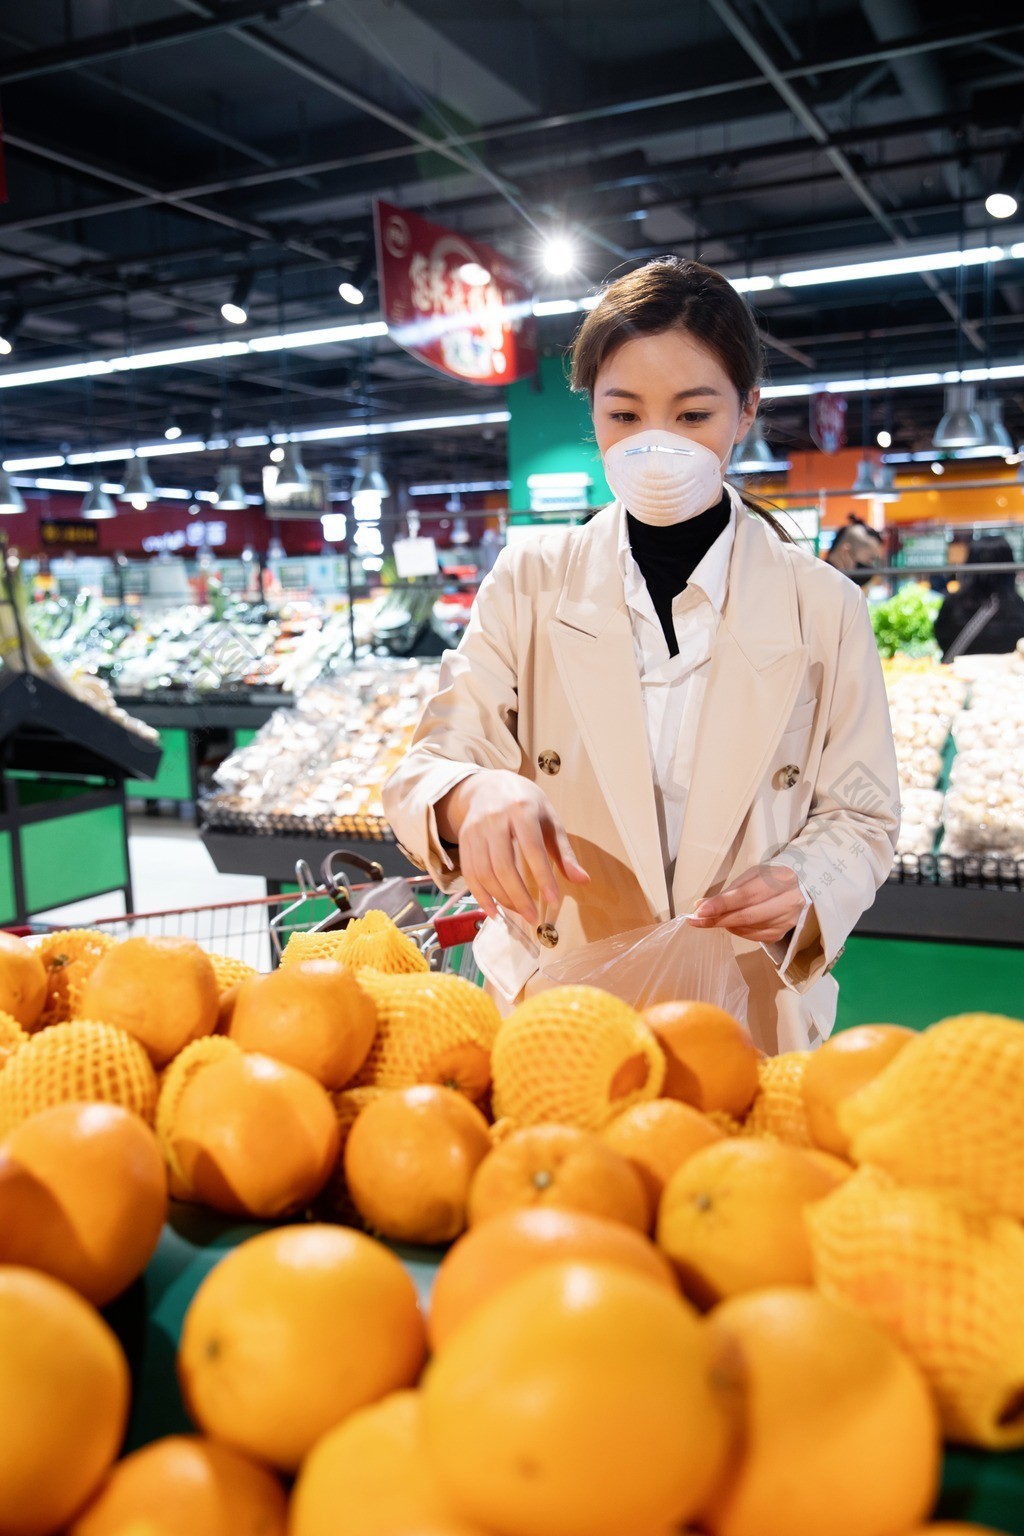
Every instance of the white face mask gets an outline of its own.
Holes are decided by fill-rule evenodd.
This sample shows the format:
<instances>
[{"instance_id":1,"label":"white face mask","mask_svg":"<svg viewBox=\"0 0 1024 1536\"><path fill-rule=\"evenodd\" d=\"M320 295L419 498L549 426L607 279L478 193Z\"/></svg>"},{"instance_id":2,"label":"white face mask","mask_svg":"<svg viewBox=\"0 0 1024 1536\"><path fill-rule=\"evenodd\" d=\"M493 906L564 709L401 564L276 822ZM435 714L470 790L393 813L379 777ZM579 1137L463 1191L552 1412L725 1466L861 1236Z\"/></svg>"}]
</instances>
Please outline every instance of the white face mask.
<instances>
[{"instance_id":1,"label":"white face mask","mask_svg":"<svg viewBox=\"0 0 1024 1536\"><path fill-rule=\"evenodd\" d=\"M603 455L605 474L615 495L636 519L648 525L667 526L691 519L715 505L721 498L723 486L723 464L709 448L679 434L658 430L650 430L631 435L616 442Z\"/></svg>"}]
</instances>

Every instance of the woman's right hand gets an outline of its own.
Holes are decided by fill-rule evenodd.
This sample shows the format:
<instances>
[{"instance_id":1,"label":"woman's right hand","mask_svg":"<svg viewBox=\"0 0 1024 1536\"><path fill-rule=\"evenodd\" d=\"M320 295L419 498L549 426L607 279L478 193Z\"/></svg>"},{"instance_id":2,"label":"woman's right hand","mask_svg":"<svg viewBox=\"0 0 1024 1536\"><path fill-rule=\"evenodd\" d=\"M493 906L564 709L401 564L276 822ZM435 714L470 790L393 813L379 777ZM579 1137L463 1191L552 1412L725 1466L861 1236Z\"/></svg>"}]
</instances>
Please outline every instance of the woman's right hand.
<instances>
[{"instance_id":1,"label":"woman's right hand","mask_svg":"<svg viewBox=\"0 0 1024 1536\"><path fill-rule=\"evenodd\" d=\"M559 901L558 870L572 883L587 884L590 878L576 861L567 834L543 790L524 777L506 770L483 770L464 779L439 802L436 810L441 834L458 843L461 871L476 902L489 918L496 916L498 904L533 924L538 920L537 907L522 874L528 872L544 902L553 907Z\"/></svg>"}]
</instances>

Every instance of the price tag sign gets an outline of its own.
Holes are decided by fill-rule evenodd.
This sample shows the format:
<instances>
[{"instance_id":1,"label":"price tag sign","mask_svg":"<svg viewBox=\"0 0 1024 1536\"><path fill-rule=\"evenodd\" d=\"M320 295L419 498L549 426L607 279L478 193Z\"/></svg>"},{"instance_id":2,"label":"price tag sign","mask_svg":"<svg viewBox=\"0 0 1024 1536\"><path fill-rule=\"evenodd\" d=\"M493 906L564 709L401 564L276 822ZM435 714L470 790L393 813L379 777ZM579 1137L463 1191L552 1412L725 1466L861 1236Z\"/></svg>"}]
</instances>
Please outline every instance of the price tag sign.
<instances>
[{"instance_id":1,"label":"price tag sign","mask_svg":"<svg viewBox=\"0 0 1024 1536\"><path fill-rule=\"evenodd\" d=\"M434 540L427 536L394 540L393 547L397 575L402 579L437 575L439 570L437 550Z\"/></svg>"}]
</instances>

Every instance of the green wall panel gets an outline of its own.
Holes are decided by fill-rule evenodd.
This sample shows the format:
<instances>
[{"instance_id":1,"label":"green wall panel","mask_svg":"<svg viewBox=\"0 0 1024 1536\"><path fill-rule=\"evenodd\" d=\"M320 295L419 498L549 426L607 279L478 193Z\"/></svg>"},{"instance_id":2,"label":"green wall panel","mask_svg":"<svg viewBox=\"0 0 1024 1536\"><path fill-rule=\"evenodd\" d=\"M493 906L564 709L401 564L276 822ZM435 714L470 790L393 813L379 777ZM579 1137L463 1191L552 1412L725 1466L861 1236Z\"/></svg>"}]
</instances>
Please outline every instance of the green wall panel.
<instances>
[{"instance_id":1,"label":"green wall panel","mask_svg":"<svg viewBox=\"0 0 1024 1536\"><path fill-rule=\"evenodd\" d=\"M17 915L17 908L13 869L12 838L10 832L1 832L0 837L0 923L12 923Z\"/></svg>"},{"instance_id":2,"label":"green wall panel","mask_svg":"<svg viewBox=\"0 0 1024 1536\"><path fill-rule=\"evenodd\" d=\"M528 476L535 473L583 471L591 475L590 506L601 507L612 499L596 444L587 400L569 391L566 362L562 357L542 358L536 380L527 379L508 386L506 393L510 419L508 426L508 457L511 485L509 507L514 512L529 511Z\"/></svg>"},{"instance_id":3,"label":"green wall panel","mask_svg":"<svg viewBox=\"0 0 1024 1536\"><path fill-rule=\"evenodd\" d=\"M250 743L258 733L255 729L240 729L235 731L234 736L234 749L239 750Z\"/></svg>"},{"instance_id":4,"label":"green wall panel","mask_svg":"<svg viewBox=\"0 0 1024 1536\"><path fill-rule=\"evenodd\" d=\"M21 847L27 911L35 913L126 885L128 876L123 816L120 806L111 805L26 825L21 829Z\"/></svg>"},{"instance_id":5,"label":"green wall panel","mask_svg":"<svg viewBox=\"0 0 1024 1536\"><path fill-rule=\"evenodd\" d=\"M834 972L840 988L836 1029L867 1022L893 1022L921 1029L949 1015L975 1011L996 1012L1024 1019L1024 948L1004 948L853 936L847 941L845 952Z\"/></svg>"},{"instance_id":6,"label":"green wall panel","mask_svg":"<svg viewBox=\"0 0 1024 1536\"><path fill-rule=\"evenodd\" d=\"M128 796L147 799L169 799L179 801L188 801L194 798L190 767L189 734L186 730L178 728L160 729L162 755L156 777L152 781L126 780L125 791Z\"/></svg>"}]
</instances>

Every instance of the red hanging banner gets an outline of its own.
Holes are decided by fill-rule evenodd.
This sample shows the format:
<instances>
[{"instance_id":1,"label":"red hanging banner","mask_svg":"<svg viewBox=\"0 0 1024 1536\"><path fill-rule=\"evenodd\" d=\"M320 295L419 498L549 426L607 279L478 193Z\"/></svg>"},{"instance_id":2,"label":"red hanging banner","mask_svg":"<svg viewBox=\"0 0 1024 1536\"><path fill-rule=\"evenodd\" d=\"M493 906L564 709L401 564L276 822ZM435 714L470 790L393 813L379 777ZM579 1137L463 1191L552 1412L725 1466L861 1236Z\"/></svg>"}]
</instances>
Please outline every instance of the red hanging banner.
<instances>
[{"instance_id":1,"label":"red hanging banner","mask_svg":"<svg viewBox=\"0 0 1024 1536\"><path fill-rule=\"evenodd\" d=\"M845 396L822 390L815 390L809 398L809 429L812 440L824 454L831 455L846 445L846 424L847 400Z\"/></svg>"},{"instance_id":2,"label":"red hanging banner","mask_svg":"<svg viewBox=\"0 0 1024 1536\"><path fill-rule=\"evenodd\" d=\"M375 205L375 228L382 313L393 340L411 354L451 377L477 384L504 385L533 374L537 367L536 335L530 288L520 271L495 249L379 200Z\"/></svg>"}]
</instances>

